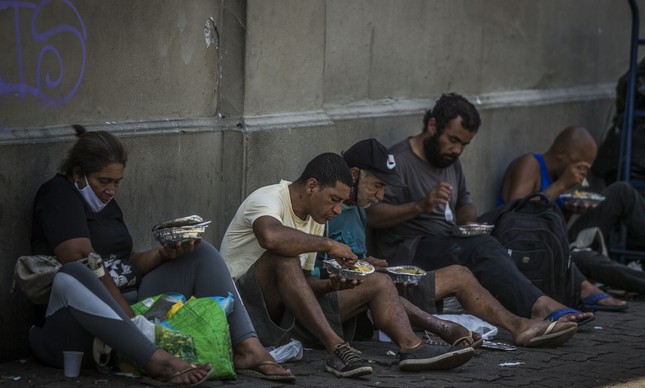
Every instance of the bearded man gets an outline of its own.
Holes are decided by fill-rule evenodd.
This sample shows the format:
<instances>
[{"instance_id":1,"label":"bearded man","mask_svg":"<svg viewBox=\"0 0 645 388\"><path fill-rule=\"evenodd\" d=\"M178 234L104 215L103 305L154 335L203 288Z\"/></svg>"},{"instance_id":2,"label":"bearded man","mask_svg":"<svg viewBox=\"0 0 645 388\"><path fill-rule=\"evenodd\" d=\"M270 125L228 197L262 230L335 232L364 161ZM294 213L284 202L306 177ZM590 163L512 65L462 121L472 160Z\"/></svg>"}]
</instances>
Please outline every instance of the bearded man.
<instances>
[{"instance_id":1,"label":"bearded man","mask_svg":"<svg viewBox=\"0 0 645 388\"><path fill-rule=\"evenodd\" d=\"M435 270L452 265L461 265L467 267L485 288L510 311L519 317L582 323L590 320L594 316L565 306L546 295L532 284L517 268L501 244L489 235L466 237L453 236L452 232L456 226L476 223L476 210L467 187L459 158L465 148L473 139L481 124L479 114L474 106L465 98L457 94L443 94L433 108L425 112L422 133L399 142L390 148L397 164L397 172L407 186L403 187L387 186L383 201L366 209L368 227L375 229L375 241L378 254L392 265L413 264L427 270Z\"/></svg>"}]
</instances>

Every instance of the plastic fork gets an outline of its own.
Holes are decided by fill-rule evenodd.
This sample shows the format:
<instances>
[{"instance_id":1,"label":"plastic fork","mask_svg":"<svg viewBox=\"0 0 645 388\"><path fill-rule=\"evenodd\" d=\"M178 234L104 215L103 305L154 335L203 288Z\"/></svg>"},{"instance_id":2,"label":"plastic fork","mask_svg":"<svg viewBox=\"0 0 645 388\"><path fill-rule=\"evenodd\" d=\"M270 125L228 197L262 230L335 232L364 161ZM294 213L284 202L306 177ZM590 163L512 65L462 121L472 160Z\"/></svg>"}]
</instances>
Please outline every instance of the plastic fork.
<instances>
[{"instance_id":1,"label":"plastic fork","mask_svg":"<svg viewBox=\"0 0 645 388\"><path fill-rule=\"evenodd\" d=\"M450 204L446 204L444 209L444 213L446 221L451 222L453 222L453 214L449 205Z\"/></svg>"}]
</instances>

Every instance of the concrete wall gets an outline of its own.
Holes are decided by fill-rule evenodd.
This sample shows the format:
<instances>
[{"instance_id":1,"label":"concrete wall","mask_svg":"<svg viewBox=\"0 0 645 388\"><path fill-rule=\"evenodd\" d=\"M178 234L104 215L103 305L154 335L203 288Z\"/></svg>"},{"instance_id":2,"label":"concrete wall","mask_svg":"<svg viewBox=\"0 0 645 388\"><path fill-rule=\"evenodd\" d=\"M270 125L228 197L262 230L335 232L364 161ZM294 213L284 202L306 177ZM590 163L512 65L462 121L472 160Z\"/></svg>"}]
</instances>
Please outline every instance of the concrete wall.
<instances>
[{"instance_id":1,"label":"concrete wall","mask_svg":"<svg viewBox=\"0 0 645 388\"><path fill-rule=\"evenodd\" d=\"M14 21L15 10L5 10L0 14L3 39L0 44L3 53L2 74L5 82L21 87L26 92L14 94L7 93L8 86L3 86L2 110L12 114L2 116L0 124L7 128L16 128L58 124L67 124L71 122L98 123L171 118L211 116L216 109L218 52L214 45L206 49L203 29L208 18L212 17L217 20L219 12L216 2L203 0L190 2L166 1L158 5L142 0L129 1L77 1L66 4L60 0L35 9L25 7L31 2L4 2L24 5L19 10L18 22ZM46 83L47 76L61 81L55 87ZM35 26L35 32L30 27L32 22ZM14 31L18 23L18 33Z\"/></svg>"},{"instance_id":2,"label":"concrete wall","mask_svg":"<svg viewBox=\"0 0 645 388\"><path fill-rule=\"evenodd\" d=\"M456 91L471 98L483 113L483 128L463 157L469 176L470 185L480 209L491 206L495 189L506 164L517 154L547 147L554 134L567 125L584 124L600 141L612 112L615 82L627 65L630 14L627 3L607 1L539 1L535 2L485 1L311 1L304 5L298 0L270 1L248 1L248 19L246 63L245 125L249 138L260 137L259 141L250 140L247 156L263 161L256 166L249 158L246 192L284 176L295 177L311 149L338 151L367 136L375 136L388 145L420 130L422 114L442 92ZM290 155L267 149L267 138L279 139L300 152ZM257 135L256 130L271 131ZM287 166L275 171L275 165Z\"/></svg>"},{"instance_id":3,"label":"concrete wall","mask_svg":"<svg viewBox=\"0 0 645 388\"><path fill-rule=\"evenodd\" d=\"M132 154L118 198L138 249L151 246L150 226L164 219L196 213L214 221L206 236L217 245L242 198L256 188L282 178L294 180L310 157L325 151L341 151L362 138L373 136L389 145L420 130L422 114L442 92L456 91L469 97L481 110L483 127L463 157L469 183L480 210L490 207L504 167L517 153L545 149L556 132L572 123L586 125L599 140L609 123L615 82L628 63L629 10L626 3L613 0L524 1L502 0L325 0L124 1L54 1L39 12L36 2L0 1L0 181L4 185L0 193L0 285L8 286L16 256L29 253L30 205L37 187L52 174L73 139L68 124L79 123L120 134ZM32 317L23 296L0 293L0 362L27 354L26 334ZM205 27L212 37L207 48Z\"/></svg>"}]
</instances>

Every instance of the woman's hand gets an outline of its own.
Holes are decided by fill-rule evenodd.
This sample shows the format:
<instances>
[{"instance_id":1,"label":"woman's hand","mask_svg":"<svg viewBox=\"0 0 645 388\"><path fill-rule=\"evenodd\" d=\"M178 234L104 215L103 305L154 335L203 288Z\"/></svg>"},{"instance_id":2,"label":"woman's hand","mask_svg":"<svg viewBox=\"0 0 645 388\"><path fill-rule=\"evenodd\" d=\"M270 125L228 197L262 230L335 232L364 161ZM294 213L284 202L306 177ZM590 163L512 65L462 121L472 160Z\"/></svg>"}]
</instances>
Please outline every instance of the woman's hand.
<instances>
[{"instance_id":1,"label":"woman's hand","mask_svg":"<svg viewBox=\"0 0 645 388\"><path fill-rule=\"evenodd\" d=\"M196 239L187 242L174 244L165 244L156 248L152 248L144 252L133 252L130 256L130 261L136 268L140 276L144 276L149 272L166 261L175 259L184 254L190 252L192 252L202 239Z\"/></svg>"},{"instance_id":2,"label":"woman's hand","mask_svg":"<svg viewBox=\"0 0 645 388\"><path fill-rule=\"evenodd\" d=\"M192 252L199 243L200 243L201 239L197 239L184 242L178 242L174 244L168 243L162 245L159 249L159 253L163 261L174 259L186 253Z\"/></svg>"}]
</instances>

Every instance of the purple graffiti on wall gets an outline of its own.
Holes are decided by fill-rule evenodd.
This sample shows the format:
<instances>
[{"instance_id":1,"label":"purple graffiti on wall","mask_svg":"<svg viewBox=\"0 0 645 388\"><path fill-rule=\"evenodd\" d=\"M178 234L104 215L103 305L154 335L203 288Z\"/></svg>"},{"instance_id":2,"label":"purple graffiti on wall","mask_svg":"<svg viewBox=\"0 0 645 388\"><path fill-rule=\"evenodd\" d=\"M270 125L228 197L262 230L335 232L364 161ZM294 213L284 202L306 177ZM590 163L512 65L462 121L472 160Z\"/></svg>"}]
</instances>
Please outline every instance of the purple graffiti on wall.
<instances>
[{"instance_id":1,"label":"purple graffiti on wall","mask_svg":"<svg viewBox=\"0 0 645 388\"><path fill-rule=\"evenodd\" d=\"M85 43L87 36L84 24L77 10L69 0L59 0L54 2L65 6L72 10L80 29L70 24L60 24L44 30L39 30L36 24L49 16L44 10L46 6L55 3L51 0L45 0L37 2L0 0L0 12L13 12L13 16L15 31L15 63L17 71L17 82L10 82L0 71L0 97L10 95L25 98L28 94L37 97L42 103L52 106L61 106L71 99L79 87L84 74L86 59L86 50ZM76 81L69 90L56 90L62 83L64 75L64 69L63 60L58 49L51 44L47 43L52 37L65 33L73 34L69 37L77 39L81 49L79 53L81 65ZM34 84L30 84L26 81L23 57L23 44L44 44L40 50L36 67L36 74ZM50 71L45 72L43 83L42 66L46 54L53 56L59 66L57 74ZM21 12L32 11L29 29L30 35L25 37L21 36L20 19ZM48 96L48 91L56 91L57 97ZM2 127L0 123L0 132L2 132ZM68 81L65 85L71 85Z\"/></svg>"}]
</instances>

